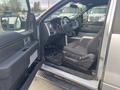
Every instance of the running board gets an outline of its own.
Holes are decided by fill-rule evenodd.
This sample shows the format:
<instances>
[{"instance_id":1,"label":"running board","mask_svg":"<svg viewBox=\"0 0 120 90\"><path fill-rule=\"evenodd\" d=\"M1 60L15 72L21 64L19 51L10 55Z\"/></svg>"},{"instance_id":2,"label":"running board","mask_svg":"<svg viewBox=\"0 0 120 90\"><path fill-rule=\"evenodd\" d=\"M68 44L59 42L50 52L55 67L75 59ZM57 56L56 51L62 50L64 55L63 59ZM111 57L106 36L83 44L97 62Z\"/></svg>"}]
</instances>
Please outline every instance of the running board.
<instances>
[{"instance_id":1,"label":"running board","mask_svg":"<svg viewBox=\"0 0 120 90\"><path fill-rule=\"evenodd\" d=\"M43 64L41 68L42 69L49 72L59 76L63 78L71 81L81 85L89 89L96 90L98 90L99 81L93 80L87 80L79 77L71 74L63 71L50 66Z\"/></svg>"}]
</instances>

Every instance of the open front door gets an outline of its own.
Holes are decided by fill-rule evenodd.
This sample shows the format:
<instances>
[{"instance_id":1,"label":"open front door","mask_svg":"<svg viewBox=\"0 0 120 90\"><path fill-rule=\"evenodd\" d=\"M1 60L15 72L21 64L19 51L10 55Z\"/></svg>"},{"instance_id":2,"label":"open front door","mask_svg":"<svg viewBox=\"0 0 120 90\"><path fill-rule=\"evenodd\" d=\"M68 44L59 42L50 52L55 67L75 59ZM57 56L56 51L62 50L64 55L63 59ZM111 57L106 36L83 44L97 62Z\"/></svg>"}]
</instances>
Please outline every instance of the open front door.
<instances>
[{"instance_id":1,"label":"open front door","mask_svg":"<svg viewBox=\"0 0 120 90\"><path fill-rule=\"evenodd\" d=\"M35 18L33 14L31 14L29 7L29 2L25 0L1 0L0 3L0 44L0 90L18 90L23 89L21 90L26 90L30 84L41 64L41 62L39 58L39 41L37 35L36 23Z\"/></svg>"}]
</instances>

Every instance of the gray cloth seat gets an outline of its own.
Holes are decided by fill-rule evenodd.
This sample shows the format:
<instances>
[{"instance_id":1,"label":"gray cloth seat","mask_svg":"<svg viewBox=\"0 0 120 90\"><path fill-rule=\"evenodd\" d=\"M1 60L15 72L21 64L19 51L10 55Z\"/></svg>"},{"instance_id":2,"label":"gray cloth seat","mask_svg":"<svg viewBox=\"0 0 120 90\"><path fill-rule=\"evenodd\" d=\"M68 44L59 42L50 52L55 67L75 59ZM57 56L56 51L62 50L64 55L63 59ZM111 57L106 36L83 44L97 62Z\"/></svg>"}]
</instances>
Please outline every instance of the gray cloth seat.
<instances>
[{"instance_id":1,"label":"gray cloth seat","mask_svg":"<svg viewBox=\"0 0 120 90\"><path fill-rule=\"evenodd\" d=\"M81 68L85 70L88 70L93 64L95 62L98 55L98 51L100 47L100 42L102 39L102 35L103 31L100 31L97 36L93 39L83 39L82 41L78 41L80 40L71 43L64 47L64 56L65 54L64 58L65 56L64 62L70 64L72 67L72 65L76 67Z\"/></svg>"},{"instance_id":2,"label":"gray cloth seat","mask_svg":"<svg viewBox=\"0 0 120 90\"><path fill-rule=\"evenodd\" d=\"M82 41L78 40L75 41L71 43L64 47L64 51L68 51L69 53L69 51L73 53L78 55L82 55L82 56L87 54L87 50L88 44L91 40L92 39L83 39Z\"/></svg>"}]
</instances>

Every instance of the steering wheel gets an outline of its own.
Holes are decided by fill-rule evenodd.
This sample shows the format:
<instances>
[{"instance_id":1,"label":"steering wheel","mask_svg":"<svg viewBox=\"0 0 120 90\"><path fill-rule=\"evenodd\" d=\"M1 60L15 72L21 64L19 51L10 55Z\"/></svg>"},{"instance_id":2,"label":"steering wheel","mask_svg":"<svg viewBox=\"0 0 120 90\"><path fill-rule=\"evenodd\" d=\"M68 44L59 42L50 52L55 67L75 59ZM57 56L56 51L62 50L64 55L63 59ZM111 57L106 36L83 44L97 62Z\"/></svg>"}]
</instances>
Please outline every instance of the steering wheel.
<instances>
[{"instance_id":1,"label":"steering wheel","mask_svg":"<svg viewBox=\"0 0 120 90\"><path fill-rule=\"evenodd\" d=\"M68 17L62 17L61 20L61 26L64 27L66 25L70 24L70 20L71 21Z\"/></svg>"},{"instance_id":2,"label":"steering wheel","mask_svg":"<svg viewBox=\"0 0 120 90\"><path fill-rule=\"evenodd\" d=\"M62 17L61 20L62 31L63 29L62 33L63 31L67 36L71 36L75 35L75 33L72 27L72 25L71 20L67 17Z\"/></svg>"}]
</instances>

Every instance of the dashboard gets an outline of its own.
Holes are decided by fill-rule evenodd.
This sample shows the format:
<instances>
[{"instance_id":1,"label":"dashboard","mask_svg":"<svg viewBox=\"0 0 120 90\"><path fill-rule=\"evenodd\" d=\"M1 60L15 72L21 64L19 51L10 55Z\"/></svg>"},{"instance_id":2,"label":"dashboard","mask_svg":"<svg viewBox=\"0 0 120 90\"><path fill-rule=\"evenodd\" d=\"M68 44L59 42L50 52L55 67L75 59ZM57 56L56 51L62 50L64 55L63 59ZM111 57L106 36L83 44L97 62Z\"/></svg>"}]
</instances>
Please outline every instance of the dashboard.
<instances>
[{"instance_id":1,"label":"dashboard","mask_svg":"<svg viewBox=\"0 0 120 90\"><path fill-rule=\"evenodd\" d=\"M61 52L61 50L63 50L65 44L67 44L67 36L72 36L76 28L77 29L79 26L79 21L78 23L77 19L70 19L66 17L57 18L59 17L49 20L45 20L44 23L45 30L44 28L45 32L45 37L43 34L43 36L45 40L43 41L45 41L44 44L45 44L44 47L46 57L48 55L50 54L48 53L56 54L57 52ZM47 34L47 39L46 36L46 32Z\"/></svg>"},{"instance_id":2,"label":"dashboard","mask_svg":"<svg viewBox=\"0 0 120 90\"><path fill-rule=\"evenodd\" d=\"M77 19L70 19L67 17L59 17L61 18L56 18L49 20L44 21L44 24L49 36L56 35L57 34L61 34L59 33L64 34L65 34L69 36L70 34L74 32L74 30L78 28L79 27L79 23Z\"/></svg>"}]
</instances>

